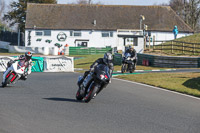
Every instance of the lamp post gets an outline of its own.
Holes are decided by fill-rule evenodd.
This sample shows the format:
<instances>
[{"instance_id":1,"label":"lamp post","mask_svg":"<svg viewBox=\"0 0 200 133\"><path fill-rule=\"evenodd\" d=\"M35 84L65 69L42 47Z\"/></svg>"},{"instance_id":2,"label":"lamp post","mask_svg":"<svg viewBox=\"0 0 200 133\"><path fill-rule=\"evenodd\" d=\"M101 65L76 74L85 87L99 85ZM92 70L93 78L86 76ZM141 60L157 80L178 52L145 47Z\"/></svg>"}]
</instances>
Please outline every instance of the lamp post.
<instances>
[{"instance_id":1,"label":"lamp post","mask_svg":"<svg viewBox=\"0 0 200 133\"><path fill-rule=\"evenodd\" d=\"M18 24L18 46L20 46L20 23L16 23Z\"/></svg>"},{"instance_id":2,"label":"lamp post","mask_svg":"<svg viewBox=\"0 0 200 133\"><path fill-rule=\"evenodd\" d=\"M146 20L145 19L144 15L140 15L140 30L142 30L142 21Z\"/></svg>"}]
</instances>

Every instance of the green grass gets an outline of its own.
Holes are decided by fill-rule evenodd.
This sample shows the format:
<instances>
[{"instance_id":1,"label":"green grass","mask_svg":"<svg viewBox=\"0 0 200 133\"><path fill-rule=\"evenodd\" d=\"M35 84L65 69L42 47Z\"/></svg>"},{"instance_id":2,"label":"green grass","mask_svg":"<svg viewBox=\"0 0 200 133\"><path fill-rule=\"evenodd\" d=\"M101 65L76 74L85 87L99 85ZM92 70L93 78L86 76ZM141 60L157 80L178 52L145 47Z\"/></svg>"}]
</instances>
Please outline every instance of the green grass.
<instances>
[{"instance_id":1,"label":"green grass","mask_svg":"<svg viewBox=\"0 0 200 133\"><path fill-rule=\"evenodd\" d=\"M145 73L147 74L131 75L125 75L117 76L117 78L133 81L143 83L154 86L159 87L170 90L186 94L196 96L196 97L200 97L200 73Z\"/></svg>"},{"instance_id":2,"label":"green grass","mask_svg":"<svg viewBox=\"0 0 200 133\"><path fill-rule=\"evenodd\" d=\"M175 40L180 41L181 41L193 43L200 43L200 33L196 33L196 34L189 36L183 37Z\"/></svg>"},{"instance_id":3,"label":"green grass","mask_svg":"<svg viewBox=\"0 0 200 133\"><path fill-rule=\"evenodd\" d=\"M104 56L102 55L72 55L70 56L77 57L84 57L76 60L74 60L74 64L75 68L78 68L89 69L93 62L99 58L102 58Z\"/></svg>"},{"instance_id":4,"label":"green grass","mask_svg":"<svg viewBox=\"0 0 200 133\"><path fill-rule=\"evenodd\" d=\"M171 50L163 50L162 53L163 54L174 56L196 56L200 55L200 53L197 52L200 52L200 45L195 44L195 51L197 53L189 52L185 51L183 54L182 49L182 43L179 43L181 42L185 42L184 46L187 46L188 48L185 47L184 49L186 50L193 51L193 48L192 48L194 45L192 44L187 44L190 43L200 43L200 34L196 34L189 36L180 38L178 39L173 40L176 41L181 41L179 42L174 42L173 41L173 45L178 45L181 47L173 46L173 48L175 49L179 49L181 50L173 50L173 54ZM163 44L163 49L167 49L165 48L171 49L171 45L172 43L170 42L166 42L164 43ZM148 53L157 54L161 54L161 51L159 50L154 50L156 51L151 51ZM155 48L160 49L161 49L161 45L156 45ZM170 46L164 46L167 45L170 44Z\"/></svg>"}]
</instances>

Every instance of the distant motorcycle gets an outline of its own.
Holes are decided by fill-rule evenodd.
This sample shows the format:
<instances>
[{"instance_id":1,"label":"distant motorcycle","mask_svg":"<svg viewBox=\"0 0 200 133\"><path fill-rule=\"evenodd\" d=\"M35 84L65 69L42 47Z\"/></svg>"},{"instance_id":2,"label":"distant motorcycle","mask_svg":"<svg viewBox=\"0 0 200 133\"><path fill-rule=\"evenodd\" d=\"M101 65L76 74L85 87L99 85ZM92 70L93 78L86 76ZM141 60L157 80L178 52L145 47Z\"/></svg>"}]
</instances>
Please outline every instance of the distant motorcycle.
<instances>
[{"instance_id":1,"label":"distant motorcycle","mask_svg":"<svg viewBox=\"0 0 200 133\"><path fill-rule=\"evenodd\" d=\"M123 59L123 61L121 69L121 73L123 73L127 71L128 73L128 70L131 74L134 70L135 72L135 63L132 61L136 58L131 58L131 54L130 53L126 53Z\"/></svg>"},{"instance_id":2,"label":"distant motorcycle","mask_svg":"<svg viewBox=\"0 0 200 133\"><path fill-rule=\"evenodd\" d=\"M24 74L25 68L25 62L23 61L15 61L4 73L4 75L7 71L8 72L6 76L5 82L3 84L2 82L2 87L5 87L9 84L13 83L18 80L19 80L22 75Z\"/></svg>"},{"instance_id":3,"label":"distant motorcycle","mask_svg":"<svg viewBox=\"0 0 200 133\"><path fill-rule=\"evenodd\" d=\"M76 99L78 100L82 100L87 103L92 99L95 98L98 93L104 88L108 85L111 77L109 73L109 67L103 64L100 64L96 66L93 72L90 72L79 87L79 88L76 94ZM78 82L84 77L80 76Z\"/></svg>"}]
</instances>

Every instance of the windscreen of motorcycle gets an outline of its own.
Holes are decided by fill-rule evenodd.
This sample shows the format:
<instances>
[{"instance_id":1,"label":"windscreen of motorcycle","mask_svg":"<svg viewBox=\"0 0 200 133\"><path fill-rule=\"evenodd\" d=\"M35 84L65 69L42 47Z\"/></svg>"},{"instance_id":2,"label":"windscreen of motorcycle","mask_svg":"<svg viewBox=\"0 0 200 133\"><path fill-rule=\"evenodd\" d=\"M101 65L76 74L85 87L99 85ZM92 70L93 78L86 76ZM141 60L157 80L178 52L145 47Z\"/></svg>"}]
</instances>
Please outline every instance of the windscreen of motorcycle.
<instances>
[{"instance_id":1,"label":"windscreen of motorcycle","mask_svg":"<svg viewBox=\"0 0 200 133\"><path fill-rule=\"evenodd\" d=\"M126 53L125 56L125 58L131 57L131 54L130 53Z\"/></svg>"},{"instance_id":2,"label":"windscreen of motorcycle","mask_svg":"<svg viewBox=\"0 0 200 133\"><path fill-rule=\"evenodd\" d=\"M109 67L103 64L100 64L96 66L94 71L97 75L97 76L101 77L99 76L101 75L104 74L102 75L107 75L108 79L110 79L109 68Z\"/></svg>"},{"instance_id":3,"label":"windscreen of motorcycle","mask_svg":"<svg viewBox=\"0 0 200 133\"><path fill-rule=\"evenodd\" d=\"M25 60L20 60L19 59L18 64L20 67L24 67L25 65Z\"/></svg>"},{"instance_id":4,"label":"windscreen of motorcycle","mask_svg":"<svg viewBox=\"0 0 200 133\"><path fill-rule=\"evenodd\" d=\"M17 64L17 72L19 73L23 73L25 68L25 62L26 64L25 60L19 60Z\"/></svg>"}]
</instances>

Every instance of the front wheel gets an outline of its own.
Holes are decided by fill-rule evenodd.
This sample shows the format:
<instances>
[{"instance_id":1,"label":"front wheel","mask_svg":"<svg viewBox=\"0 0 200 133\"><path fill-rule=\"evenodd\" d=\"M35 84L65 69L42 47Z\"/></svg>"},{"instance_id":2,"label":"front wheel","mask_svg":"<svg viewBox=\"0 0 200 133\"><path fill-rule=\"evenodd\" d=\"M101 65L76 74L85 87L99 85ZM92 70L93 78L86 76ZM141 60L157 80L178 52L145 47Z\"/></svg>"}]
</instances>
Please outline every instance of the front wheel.
<instances>
[{"instance_id":1,"label":"front wheel","mask_svg":"<svg viewBox=\"0 0 200 133\"><path fill-rule=\"evenodd\" d=\"M98 89L98 88L95 84L94 82L93 82L88 89L89 89L89 90L86 95L84 99L84 102L88 103L91 99L95 96Z\"/></svg>"},{"instance_id":2,"label":"front wheel","mask_svg":"<svg viewBox=\"0 0 200 133\"><path fill-rule=\"evenodd\" d=\"M122 64L121 71L121 73L124 73L126 69L126 65L124 64Z\"/></svg>"},{"instance_id":3,"label":"front wheel","mask_svg":"<svg viewBox=\"0 0 200 133\"><path fill-rule=\"evenodd\" d=\"M136 67L135 64L136 63L132 64L130 71L130 73L133 73L134 72Z\"/></svg>"},{"instance_id":4,"label":"front wheel","mask_svg":"<svg viewBox=\"0 0 200 133\"><path fill-rule=\"evenodd\" d=\"M83 96L81 88L79 88L76 94L76 99L80 101L85 97Z\"/></svg>"},{"instance_id":5,"label":"front wheel","mask_svg":"<svg viewBox=\"0 0 200 133\"><path fill-rule=\"evenodd\" d=\"M14 75L10 74L8 77L8 79L7 77L4 83L2 83L2 87L6 87L8 83L9 84L10 83L12 78L13 78Z\"/></svg>"}]
</instances>

